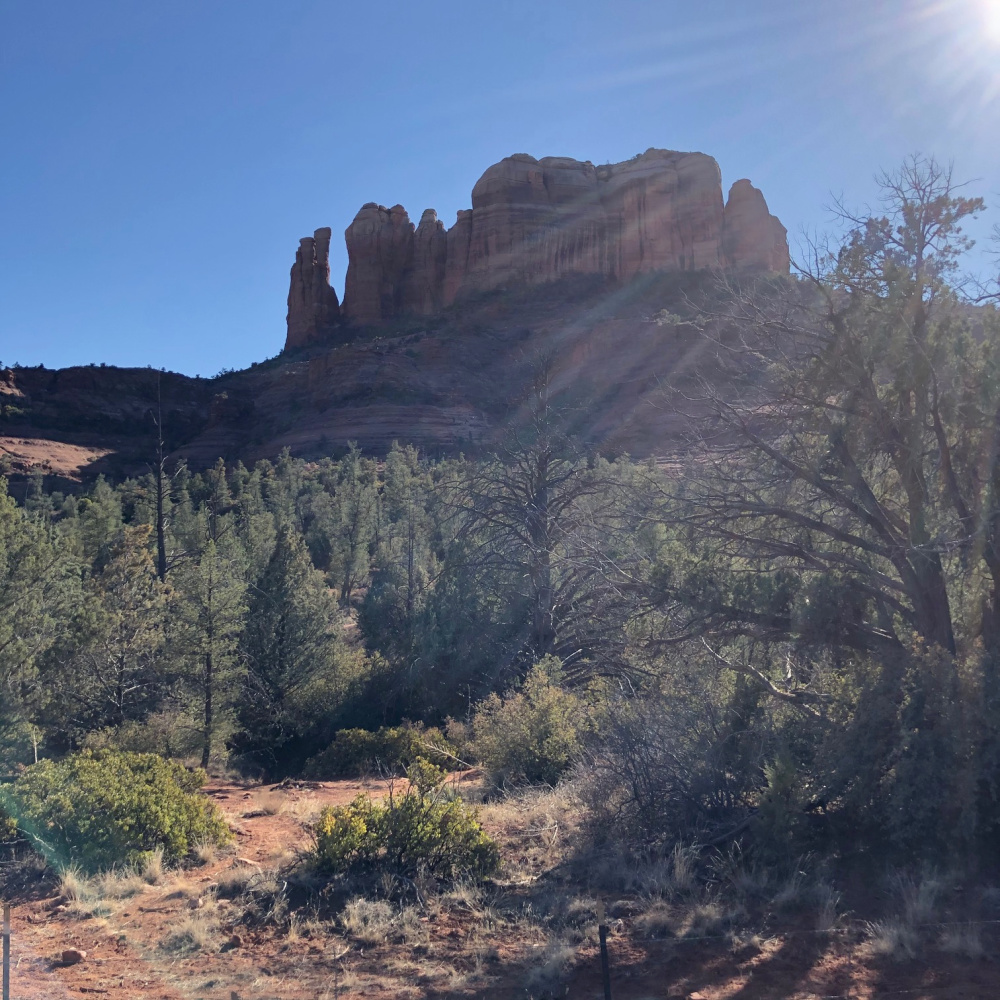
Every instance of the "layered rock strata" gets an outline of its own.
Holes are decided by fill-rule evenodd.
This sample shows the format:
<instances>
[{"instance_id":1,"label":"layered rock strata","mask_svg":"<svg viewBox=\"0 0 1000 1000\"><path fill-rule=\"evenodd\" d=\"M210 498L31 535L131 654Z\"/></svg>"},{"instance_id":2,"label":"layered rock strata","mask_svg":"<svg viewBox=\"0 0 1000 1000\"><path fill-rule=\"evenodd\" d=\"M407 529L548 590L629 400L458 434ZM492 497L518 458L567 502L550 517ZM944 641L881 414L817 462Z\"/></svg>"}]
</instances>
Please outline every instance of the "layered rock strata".
<instances>
[{"instance_id":1,"label":"layered rock strata","mask_svg":"<svg viewBox=\"0 0 1000 1000\"><path fill-rule=\"evenodd\" d=\"M314 235L301 240L291 272L288 301L286 349L302 346L323 339L340 319L340 305L335 291L329 282L329 251L332 229L325 227L315 231Z\"/></svg>"},{"instance_id":2,"label":"layered rock strata","mask_svg":"<svg viewBox=\"0 0 1000 1000\"><path fill-rule=\"evenodd\" d=\"M388 210L373 203L364 206L345 234L349 259L343 313L355 323L377 323L403 313L430 315L465 294L521 283L538 284L570 274L593 274L623 282L645 272L689 270L717 267L748 268L787 273L789 266L786 230L769 212L762 193L745 180L735 182L724 204L719 165L708 155L652 149L626 162L601 166L568 158L513 155L488 168L472 190L472 211L459 211L455 225L446 232L433 210L425 211L416 229L401 205Z\"/></svg>"}]
</instances>

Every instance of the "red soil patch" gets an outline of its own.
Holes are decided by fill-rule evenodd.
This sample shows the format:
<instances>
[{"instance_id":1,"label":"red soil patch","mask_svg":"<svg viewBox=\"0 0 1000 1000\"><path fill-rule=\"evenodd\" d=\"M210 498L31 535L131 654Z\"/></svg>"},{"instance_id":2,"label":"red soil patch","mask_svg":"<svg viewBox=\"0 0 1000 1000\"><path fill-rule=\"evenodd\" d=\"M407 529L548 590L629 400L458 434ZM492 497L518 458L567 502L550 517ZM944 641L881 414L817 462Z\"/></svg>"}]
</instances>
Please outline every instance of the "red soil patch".
<instances>
[{"instance_id":1,"label":"red soil patch","mask_svg":"<svg viewBox=\"0 0 1000 1000\"><path fill-rule=\"evenodd\" d=\"M419 943L366 947L323 926L296 933L234 925L234 906L214 904L209 888L234 867L274 867L309 842L304 820L325 805L346 803L361 791L384 796L389 782L342 781L253 788L214 782L207 791L238 831L235 852L189 871L177 872L129 899L107 900L106 909L87 920L57 908L62 901L55 897L22 905L14 909L12 995L20 1000L64 1000L77 997L119 997L134 1000L278 1000L326 1000L371 997L524 999L546 996L534 973L551 961L542 928L527 921L498 920L493 928L460 901L419 918L427 933ZM700 996L708 1000L813 1000L832 997L865 1000L893 996L903 1000L965 1000L1000 996L1000 967L992 961L960 959L935 950L903 964L872 956L859 931L822 935L797 927L778 928L739 947L721 938L688 941L642 940L632 919L614 920L610 941L613 997L618 1000ZM602 998L598 949L592 935L577 948L554 996ZM217 924L206 949L184 953L163 946L190 918L206 914ZM63 968L57 957L68 946L88 951L86 962ZM987 955L1000 952L996 927L987 927L982 935ZM235 947L225 944L235 932L241 940Z\"/></svg>"},{"instance_id":2,"label":"red soil patch","mask_svg":"<svg viewBox=\"0 0 1000 1000\"><path fill-rule=\"evenodd\" d=\"M110 453L109 449L82 446L40 438L0 437L0 456L7 456L16 471L25 474L40 468L46 475L54 475L73 480L80 480L83 470Z\"/></svg>"}]
</instances>

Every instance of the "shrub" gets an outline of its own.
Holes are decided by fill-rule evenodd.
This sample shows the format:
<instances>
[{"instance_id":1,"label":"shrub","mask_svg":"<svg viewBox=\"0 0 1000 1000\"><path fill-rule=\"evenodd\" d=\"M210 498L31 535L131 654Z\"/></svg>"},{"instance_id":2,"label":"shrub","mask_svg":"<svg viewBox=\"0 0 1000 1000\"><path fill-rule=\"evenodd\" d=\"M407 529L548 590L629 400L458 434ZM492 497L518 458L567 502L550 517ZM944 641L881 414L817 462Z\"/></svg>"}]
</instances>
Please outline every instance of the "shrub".
<instances>
[{"instance_id":1,"label":"shrub","mask_svg":"<svg viewBox=\"0 0 1000 1000\"><path fill-rule=\"evenodd\" d=\"M207 777L202 770L189 771L181 765L154 755L105 750L80 752L58 761L46 760L27 768L14 784L0 790L0 810L15 818L19 828L38 850L61 868L74 863L88 872L123 864L139 864L159 848L167 858L185 857L195 844L210 841L221 845L231 839L228 828L212 802L197 793Z\"/></svg>"},{"instance_id":2,"label":"shrub","mask_svg":"<svg viewBox=\"0 0 1000 1000\"><path fill-rule=\"evenodd\" d=\"M16 718L6 722L0 719L0 777L8 778L16 775L22 767L32 763L37 757L38 748L42 734L37 728L24 720Z\"/></svg>"},{"instance_id":3,"label":"shrub","mask_svg":"<svg viewBox=\"0 0 1000 1000\"><path fill-rule=\"evenodd\" d=\"M391 774L402 774L420 757L450 770L459 766L455 758L456 750L438 729L404 726L400 727L383 727L376 731L360 729L342 729L328 748L310 759L305 765L304 776L316 780L326 780L380 771Z\"/></svg>"},{"instance_id":4,"label":"shrub","mask_svg":"<svg viewBox=\"0 0 1000 1000\"><path fill-rule=\"evenodd\" d=\"M388 871L401 875L413 875L420 871L442 878L451 878L461 874L483 878L495 872L500 864L497 844L482 829L476 812L442 788L443 771L421 758L409 769L410 785L403 794L392 794L383 802L373 802L369 796L359 795L348 806L324 808L315 829L317 858L322 868L336 873Z\"/></svg>"},{"instance_id":5,"label":"shrub","mask_svg":"<svg viewBox=\"0 0 1000 1000\"><path fill-rule=\"evenodd\" d=\"M533 783L554 784L579 756L586 719L585 707L577 696L561 687L561 662L554 657L546 657L532 668L519 691L512 692L502 699L494 693L478 705L472 724L472 748L494 783L499 786Z\"/></svg>"}]
</instances>

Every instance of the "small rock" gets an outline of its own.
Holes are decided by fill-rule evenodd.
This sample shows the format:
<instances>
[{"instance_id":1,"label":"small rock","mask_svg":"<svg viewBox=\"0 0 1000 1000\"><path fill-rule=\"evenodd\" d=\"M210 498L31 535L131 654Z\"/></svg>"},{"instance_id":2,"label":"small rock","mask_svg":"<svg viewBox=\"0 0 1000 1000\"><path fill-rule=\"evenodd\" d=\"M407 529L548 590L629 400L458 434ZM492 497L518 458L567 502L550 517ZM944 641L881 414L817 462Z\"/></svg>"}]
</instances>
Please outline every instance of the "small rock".
<instances>
[{"instance_id":1,"label":"small rock","mask_svg":"<svg viewBox=\"0 0 1000 1000\"><path fill-rule=\"evenodd\" d=\"M61 957L63 965L68 966L77 964L87 959L87 953L85 950L74 948L63 949Z\"/></svg>"}]
</instances>

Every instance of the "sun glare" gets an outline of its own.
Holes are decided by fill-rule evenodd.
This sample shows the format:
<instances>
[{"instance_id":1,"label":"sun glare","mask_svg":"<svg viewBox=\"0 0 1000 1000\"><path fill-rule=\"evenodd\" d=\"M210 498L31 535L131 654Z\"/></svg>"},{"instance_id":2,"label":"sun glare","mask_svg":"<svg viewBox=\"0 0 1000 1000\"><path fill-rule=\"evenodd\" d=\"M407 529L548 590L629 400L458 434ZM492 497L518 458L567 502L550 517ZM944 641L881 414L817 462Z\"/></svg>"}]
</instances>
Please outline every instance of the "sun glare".
<instances>
[{"instance_id":1,"label":"sun glare","mask_svg":"<svg viewBox=\"0 0 1000 1000\"><path fill-rule=\"evenodd\" d=\"M990 42L1000 47L1000 0L981 0L983 25L986 34Z\"/></svg>"}]
</instances>

